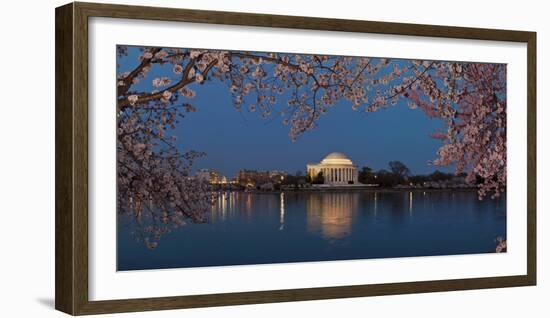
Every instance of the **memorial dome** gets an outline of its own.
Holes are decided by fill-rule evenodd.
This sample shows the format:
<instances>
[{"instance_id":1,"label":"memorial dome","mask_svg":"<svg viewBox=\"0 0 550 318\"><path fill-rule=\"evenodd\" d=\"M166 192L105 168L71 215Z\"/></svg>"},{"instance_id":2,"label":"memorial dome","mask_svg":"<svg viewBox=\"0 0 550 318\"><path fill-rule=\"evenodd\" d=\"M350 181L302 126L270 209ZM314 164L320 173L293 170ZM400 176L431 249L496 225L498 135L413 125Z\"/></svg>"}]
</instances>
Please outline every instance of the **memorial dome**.
<instances>
[{"instance_id":1,"label":"memorial dome","mask_svg":"<svg viewBox=\"0 0 550 318\"><path fill-rule=\"evenodd\" d=\"M332 152L324 158L321 162L321 164L329 164L348 165L353 165L352 161L344 154L339 152Z\"/></svg>"}]
</instances>

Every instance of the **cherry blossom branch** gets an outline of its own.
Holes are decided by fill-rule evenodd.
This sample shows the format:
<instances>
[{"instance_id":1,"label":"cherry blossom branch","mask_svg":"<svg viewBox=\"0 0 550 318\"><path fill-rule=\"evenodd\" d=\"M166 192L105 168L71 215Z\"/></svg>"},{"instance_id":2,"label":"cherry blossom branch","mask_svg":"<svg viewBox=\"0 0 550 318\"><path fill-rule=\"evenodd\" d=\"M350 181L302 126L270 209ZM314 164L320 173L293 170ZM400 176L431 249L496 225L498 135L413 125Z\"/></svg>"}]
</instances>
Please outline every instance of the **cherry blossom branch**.
<instances>
[{"instance_id":1,"label":"cherry blossom branch","mask_svg":"<svg viewBox=\"0 0 550 318\"><path fill-rule=\"evenodd\" d=\"M132 102L127 98L118 100L118 106L119 112L130 106L137 104L141 104L156 100L162 99L166 96L166 92L174 93L187 85L196 81L196 76L189 77L189 73L195 63L195 59L190 59L183 72L181 80L175 84L165 89L155 93L138 96L136 95L137 98ZM205 78L210 71L217 62L217 60L215 60L210 63L202 74Z\"/></svg>"},{"instance_id":2,"label":"cherry blossom branch","mask_svg":"<svg viewBox=\"0 0 550 318\"><path fill-rule=\"evenodd\" d=\"M152 57L147 58L143 58L140 64L125 77L119 80L121 85L117 85L117 92L118 96L124 95L128 91L132 84L134 80L143 70L145 68L151 65L151 61L153 60L156 53L160 52L163 48L153 48L150 52Z\"/></svg>"}]
</instances>

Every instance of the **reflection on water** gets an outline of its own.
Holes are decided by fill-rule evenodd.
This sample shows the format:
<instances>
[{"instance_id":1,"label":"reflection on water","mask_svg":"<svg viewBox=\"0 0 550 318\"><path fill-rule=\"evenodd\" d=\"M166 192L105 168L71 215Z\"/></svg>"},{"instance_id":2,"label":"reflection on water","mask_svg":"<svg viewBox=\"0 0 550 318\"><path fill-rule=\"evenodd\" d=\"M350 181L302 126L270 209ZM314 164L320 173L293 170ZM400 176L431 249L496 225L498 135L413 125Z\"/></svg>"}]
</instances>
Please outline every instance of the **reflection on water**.
<instances>
[{"instance_id":1,"label":"reflection on water","mask_svg":"<svg viewBox=\"0 0 550 318\"><path fill-rule=\"evenodd\" d=\"M413 196L413 192L409 192L409 213L412 218L412 208Z\"/></svg>"},{"instance_id":2,"label":"reflection on water","mask_svg":"<svg viewBox=\"0 0 550 318\"><path fill-rule=\"evenodd\" d=\"M456 254L493 252L495 245L494 239L498 236L506 237L506 198L479 201L475 192L408 192L404 191L388 192L374 192L263 193L225 192L215 196L208 224L191 224L164 236L156 250L151 251L131 240L128 229L119 224L118 239L118 270L138 269L291 262Z\"/></svg>"},{"instance_id":3,"label":"reflection on water","mask_svg":"<svg viewBox=\"0 0 550 318\"><path fill-rule=\"evenodd\" d=\"M315 233L320 231L325 238L330 239L337 239L351 234L352 228L353 217L358 205L358 195L351 194L331 193L319 193L308 196L306 200L307 227L309 232Z\"/></svg>"},{"instance_id":4,"label":"reflection on water","mask_svg":"<svg viewBox=\"0 0 550 318\"><path fill-rule=\"evenodd\" d=\"M359 195L351 193L315 193L306 197L306 204L307 230L312 233L321 233L322 236L328 239L341 238L351 233L351 230L353 214L358 206ZM236 207L235 203L242 194L237 192L224 192L215 198L211 211L210 222L225 221L228 215L230 216L241 211L241 207ZM285 193L279 193L279 230L284 230L285 222ZM252 209L252 194L248 192L245 196L245 206L246 215L250 216ZM262 198L270 208L274 204L269 196Z\"/></svg>"},{"instance_id":5,"label":"reflection on water","mask_svg":"<svg viewBox=\"0 0 550 318\"><path fill-rule=\"evenodd\" d=\"M284 197L284 193L280 193L280 225L279 230L283 230L284 228L284 220L285 210Z\"/></svg>"},{"instance_id":6,"label":"reflection on water","mask_svg":"<svg viewBox=\"0 0 550 318\"><path fill-rule=\"evenodd\" d=\"M357 211L359 204L359 200L361 196L366 196L368 201L372 200L374 216L376 216L378 208L378 199L379 193L375 192L366 194L356 193L336 193L328 192L326 193L314 193L308 194L305 198L305 209L307 221L307 230L311 233L320 233L325 239L339 239L351 234L354 215ZM247 217L250 217L253 212L252 205L252 199L255 194L249 193L244 194L236 192L223 192L215 198L211 211L210 219L212 223L225 220L228 215L230 216L243 211L243 207ZM393 197L390 201L392 212L402 211L405 204L410 218L413 216L413 191L400 193L403 197L403 202L396 201ZM279 203L278 207L279 213L279 219L278 230L284 230L285 224L285 193L279 193ZM262 201L267 205L267 209L271 209L275 204L273 198L263 193ZM244 196L245 205L237 206L236 202L241 201ZM426 203L422 199L424 208ZM260 210L254 213L262 213Z\"/></svg>"}]
</instances>

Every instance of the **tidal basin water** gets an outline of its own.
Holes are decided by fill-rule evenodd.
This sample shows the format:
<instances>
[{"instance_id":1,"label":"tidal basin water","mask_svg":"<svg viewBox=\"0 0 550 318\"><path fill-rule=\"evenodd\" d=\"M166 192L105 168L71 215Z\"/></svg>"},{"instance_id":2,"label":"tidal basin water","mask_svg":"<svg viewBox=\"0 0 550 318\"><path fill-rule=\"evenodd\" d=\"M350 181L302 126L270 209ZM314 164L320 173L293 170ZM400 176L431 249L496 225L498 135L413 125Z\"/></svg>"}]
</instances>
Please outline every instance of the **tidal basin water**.
<instances>
[{"instance_id":1,"label":"tidal basin water","mask_svg":"<svg viewBox=\"0 0 550 318\"><path fill-rule=\"evenodd\" d=\"M506 206L504 197L494 200L489 198L479 201L475 192L427 191L365 192L334 192L312 193L307 192L267 193L252 193L234 192L221 195L212 209L209 224L189 224L163 236L156 249L150 250L130 236L131 226L119 221L117 248L118 270L129 270L213 266L359 259L486 253L494 253L496 236L506 237Z\"/></svg>"}]
</instances>

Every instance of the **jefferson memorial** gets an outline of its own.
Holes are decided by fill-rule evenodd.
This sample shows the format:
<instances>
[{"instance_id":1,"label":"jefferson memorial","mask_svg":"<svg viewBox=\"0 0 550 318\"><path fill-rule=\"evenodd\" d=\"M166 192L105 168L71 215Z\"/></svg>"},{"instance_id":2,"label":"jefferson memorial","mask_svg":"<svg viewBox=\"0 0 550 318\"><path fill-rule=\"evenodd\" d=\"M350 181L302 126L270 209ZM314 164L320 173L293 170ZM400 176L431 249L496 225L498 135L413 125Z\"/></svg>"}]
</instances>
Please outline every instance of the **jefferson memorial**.
<instances>
[{"instance_id":1,"label":"jefferson memorial","mask_svg":"<svg viewBox=\"0 0 550 318\"><path fill-rule=\"evenodd\" d=\"M328 155L319 163L313 163L307 164L307 174L312 178L316 177L320 171L324 178L324 184L335 185L339 185L358 184L358 172L357 168L347 156L338 152L333 152Z\"/></svg>"}]
</instances>

